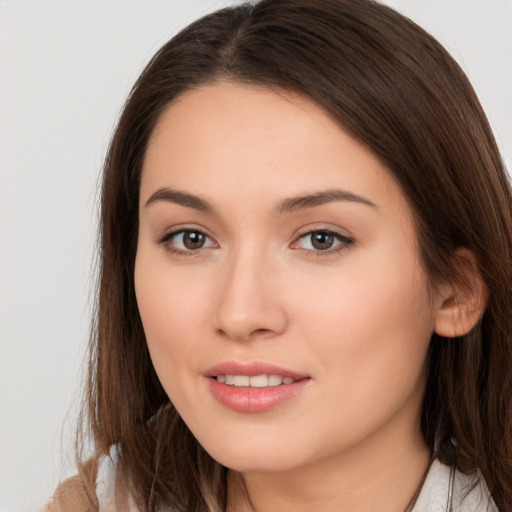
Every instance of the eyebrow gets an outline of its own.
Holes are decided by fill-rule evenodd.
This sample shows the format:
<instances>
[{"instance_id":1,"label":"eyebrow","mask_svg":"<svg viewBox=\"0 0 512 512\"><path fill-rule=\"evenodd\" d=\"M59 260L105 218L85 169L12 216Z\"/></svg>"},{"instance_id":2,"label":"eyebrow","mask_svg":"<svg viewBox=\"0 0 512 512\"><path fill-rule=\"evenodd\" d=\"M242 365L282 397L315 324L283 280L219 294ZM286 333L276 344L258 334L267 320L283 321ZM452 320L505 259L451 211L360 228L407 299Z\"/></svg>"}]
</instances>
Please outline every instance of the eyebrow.
<instances>
[{"instance_id":1,"label":"eyebrow","mask_svg":"<svg viewBox=\"0 0 512 512\"><path fill-rule=\"evenodd\" d=\"M376 208L376 205L371 201L351 192L337 189L333 189L307 194L303 194L281 200L272 211L272 215L281 215L294 212L300 210L312 208L333 202L344 201L353 202ZM149 197L145 204L146 207L156 202L160 201L169 202L208 213L214 213L215 209L208 201L195 195L189 193L168 188L160 188Z\"/></svg>"},{"instance_id":2,"label":"eyebrow","mask_svg":"<svg viewBox=\"0 0 512 512\"><path fill-rule=\"evenodd\" d=\"M167 188L160 188L150 196L145 205L146 207L156 202L160 201L169 202L201 211L206 212L211 212L215 211L208 201L192 194Z\"/></svg>"},{"instance_id":3,"label":"eyebrow","mask_svg":"<svg viewBox=\"0 0 512 512\"><path fill-rule=\"evenodd\" d=\"M311 194L298 195L290 198L285 199L278 204L273 213L279 215L288 213L292 213L299 210L317 207L332 202L345 201L358 203L375 208L377 207L373 202L356 194L343 190L333 189L329 190L321 191Z\"/></svg>"}]
</instances>

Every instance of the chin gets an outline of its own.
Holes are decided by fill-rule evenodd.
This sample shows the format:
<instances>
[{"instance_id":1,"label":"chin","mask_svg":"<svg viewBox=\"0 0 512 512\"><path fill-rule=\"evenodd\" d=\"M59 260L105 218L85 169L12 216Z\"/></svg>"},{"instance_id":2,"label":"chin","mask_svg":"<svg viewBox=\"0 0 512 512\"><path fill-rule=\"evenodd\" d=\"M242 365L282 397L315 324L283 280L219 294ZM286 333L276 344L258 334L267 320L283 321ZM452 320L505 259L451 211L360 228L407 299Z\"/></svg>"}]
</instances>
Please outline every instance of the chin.
<instances>
[{"instance_id":1,"label":"chin","mask_svg":"<svg viewBox=\"0 0 512 512\"><path fill-rule=\"evenodd\" d=\"M211 455L217 462L230 469L242 473L256 473L279 472L293 469L301 465L301 461L296 460L292 461L286 457L282 457L269 454L263 457L261 454L256 455L244 453L239 453L235 454L229 453L216 456Z\"/></svg>"},{"instance_id":2,"label":"chin","mask_svg":"<svg viewBox=\"0 0 512 512\"><path fill-rule=\"evenodd\" d=\"M255 441L251 441L246 438L240 438L223 443L215 442L203 444L202 445L212 458L224 466L235 471L244 473L259 472L271 472L291 470L306 463L306 458L303 450L296 447L288 447L279 442L277 438L271 443L259 443Z\"/></svg>"}]
</instances>

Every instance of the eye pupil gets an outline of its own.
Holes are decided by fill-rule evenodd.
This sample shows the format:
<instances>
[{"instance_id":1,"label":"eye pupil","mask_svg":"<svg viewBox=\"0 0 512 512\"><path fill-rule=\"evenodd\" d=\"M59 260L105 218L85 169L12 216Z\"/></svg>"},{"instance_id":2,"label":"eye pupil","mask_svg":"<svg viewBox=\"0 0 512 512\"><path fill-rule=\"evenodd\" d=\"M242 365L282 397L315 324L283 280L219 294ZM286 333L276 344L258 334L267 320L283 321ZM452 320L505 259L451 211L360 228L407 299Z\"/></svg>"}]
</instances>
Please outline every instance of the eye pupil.
<instances>
[{"instance_id":1,"label":"eye pupil","mask_svg":"<svg viewBox=\"0 0 512 512\"><path fill-rule=\"evenodd\" d=\"M205 235L199 232L189 231L184 233L183 238L183 242L184 246L188 249L196 249L200 248L204 245L205 241Z\"/></svg>"},{"instance_id":2,"label":"eye pupil","mask_svg":"<svg viewBox=\"0 0 512 512\"><path fill-rule=\"evenodd\" d=\"M331 248L335 240L334 236L327 232L317 232L311 234L311 242L313 247L318 250L326 250Z\"/></svg>"}]
</instances>

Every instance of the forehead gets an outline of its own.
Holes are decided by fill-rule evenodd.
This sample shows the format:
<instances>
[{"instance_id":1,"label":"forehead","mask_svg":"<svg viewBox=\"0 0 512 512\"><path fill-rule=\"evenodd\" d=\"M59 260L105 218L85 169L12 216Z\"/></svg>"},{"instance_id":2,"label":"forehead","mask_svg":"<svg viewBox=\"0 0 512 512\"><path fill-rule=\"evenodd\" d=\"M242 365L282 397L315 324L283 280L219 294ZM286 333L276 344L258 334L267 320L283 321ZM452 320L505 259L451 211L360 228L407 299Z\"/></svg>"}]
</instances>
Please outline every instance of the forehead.
<instances>
[{"instance_id":1,"label":"forehead","mask_svg":"<svg viewBox=\"0 0 512 512\"><path fill-rule=\"evenodd\" d=\"M268 88L228 82L221 82L196 88L184 93L171 104L162 115L151 136L145 158L142 176L141 201L159 187L184 188L188 192L201 195L220 203L238 200L241 206L247 208L256 198L264 198L270 202L286 196L327 189L343 188L355 194L367 196L373 203L392 203L402 208L406 201L390 172L369 148L354 138L324 109L306 97L286 91L276 91Z\"/></svg>"}]
</instances>

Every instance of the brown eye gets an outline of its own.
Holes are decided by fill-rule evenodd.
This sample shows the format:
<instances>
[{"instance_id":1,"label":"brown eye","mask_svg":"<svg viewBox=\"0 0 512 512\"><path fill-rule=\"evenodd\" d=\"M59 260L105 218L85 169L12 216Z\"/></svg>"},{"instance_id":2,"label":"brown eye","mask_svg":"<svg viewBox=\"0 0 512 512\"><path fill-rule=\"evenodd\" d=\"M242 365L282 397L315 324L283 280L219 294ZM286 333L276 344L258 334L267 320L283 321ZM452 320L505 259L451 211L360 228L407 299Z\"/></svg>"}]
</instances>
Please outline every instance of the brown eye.
<instances>
[{"instance_id":1,"label":"brown eye","mask_svg":"<svg viewBox=\"0 0 512 512\"><path fill-rule=\"evenodd\" d=\"M184 229L166 235L159 241L169 252L181 255L186 255L207 248L217 248L218 246L214 240L200 230L188 230Z\"/></svg>"},{"instance_id":2,"label":"brown eye","mask_svg":"<svg viewBox=\"0 0 512 512\"><path fill-rule=\"evenodd\" d=\"M310 234L310 238L312 247L317 250L327 250L331 248L334 244L336 240L335 236L328 232L321 231L317 231Z\"/></svg>"},{"instance_id":3,"label":"brown eye","mask_svg":"<svg viewBox=\"0 0 512 512\"><path fill-rule=\"evenodd\" d=\"M187 249L192 250L201 248L204 246L206 239L205 235L203 233L195 231L184 231L183 234L183 244Z\"/></svg>"}]
</instances>

